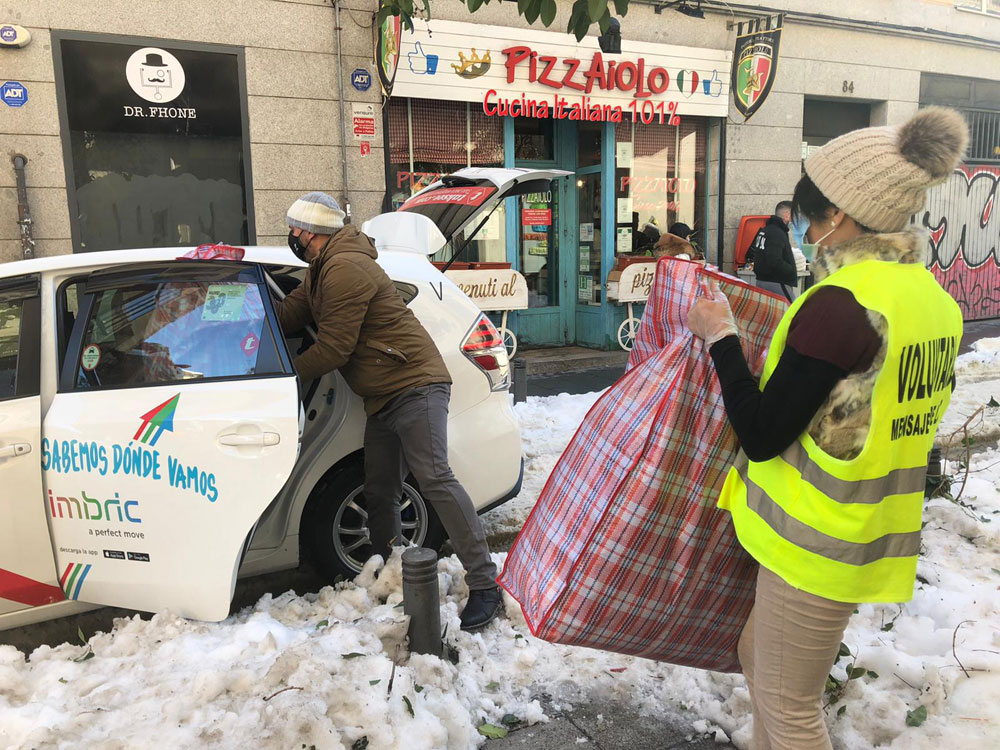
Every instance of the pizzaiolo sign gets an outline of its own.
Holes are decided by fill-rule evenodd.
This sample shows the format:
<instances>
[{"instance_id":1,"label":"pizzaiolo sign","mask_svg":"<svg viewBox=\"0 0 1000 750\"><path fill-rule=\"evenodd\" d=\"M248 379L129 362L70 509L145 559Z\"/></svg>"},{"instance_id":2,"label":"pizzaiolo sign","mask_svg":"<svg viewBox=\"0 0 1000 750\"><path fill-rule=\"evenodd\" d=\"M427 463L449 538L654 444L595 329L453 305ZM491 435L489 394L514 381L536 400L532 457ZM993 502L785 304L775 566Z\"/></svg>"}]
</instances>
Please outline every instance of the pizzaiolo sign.
<instances>
[{"instance_id":1,"label":"pizzaiolo sign","mask_svg":"<svg viewBox=\"0 0 1000 750\"><path fill-rule=\"evenodd\" d=\"M413 31L401 34L400 57L393 94L406 97L478 103L487 116L542 117L571 120L620 122L627 118L644 123L678 124L680 115L727 117L731 51L623 41L621 54L603 54L594 37L577 42L571 35L528 29L515 29L447 21L417 22Z\"/></svg>"},{"instance_id":2,"label":"pizzaiolo sign","mask_svg":"<svg viewBox=\"0 0 1000 750\"><path fill-rule=\"evenodd\" d=\"M663 67L651 66L647 72L645 57L632 61L605 60L601 52L595 52L586 67L580 59L540 54L526 45L504 49L507 84L515 83L519 70L529 83L535 83L555 89L571 89L585 93L583 102L572 104L557 94L549 101L530 98L523 94L515 99L502 97L495 89L489 89L483 100L483 113L492 116L550 117L550 112L557 119L621 122L627 112L644 122L658 121L678 125L677 102L641 100L667 92L671 81L671 74ZM598 104L587 101L596 88L600 91L618 91L631 94L633 100L626 105ZM700 79L696 71L682 71L677 84L683 88L685 72L692 91L697 90Z\"/></svg>"}]
</instances>

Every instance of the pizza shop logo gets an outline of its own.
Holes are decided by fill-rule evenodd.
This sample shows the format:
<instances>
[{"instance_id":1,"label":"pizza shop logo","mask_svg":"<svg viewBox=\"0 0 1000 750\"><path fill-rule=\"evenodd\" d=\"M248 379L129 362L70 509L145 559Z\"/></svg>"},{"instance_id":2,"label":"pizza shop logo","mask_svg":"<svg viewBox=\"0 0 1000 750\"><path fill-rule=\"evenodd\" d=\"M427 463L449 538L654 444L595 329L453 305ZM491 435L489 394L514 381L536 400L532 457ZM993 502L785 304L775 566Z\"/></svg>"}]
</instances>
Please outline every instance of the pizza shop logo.
<instances>
[{"instance_id":1,"label":"pizza shop logo","mask_svg":"<svg viewBox=\"0 0 1000 750\"><path fill-rule=\"evenodd\" d=\"M462 51L458 53L460 63L451 66L455 71L457 75L467 80L471 80L482 76L491 68L491 53L488 51L481 57L473 47L470 52L471 56L468 59Z\"/></svg>"},{"instance_id":2,"label":"pizza shop logo","mask_svg":"<svg viewBox=\"0 0 1000 750\"><path fill-rule=\"evenodd\" d=\"M642 99L667 92L672 81L681 95L689 97L702 88L708 96L718 95L712 86L705 86L696 71L678 71L673 78L667 69L659 66L647 67L645 58L629 61L612 60L605 62L601 52L595 52L588 66L584 66L581 59L542 55L527 46L514 46L501 51L505 57L506 79L508 84L514 83L520 73L527 76L528 83L535 83L555 89L570 89L589 94L595 90L631 92L633 98Z\"/></svg>"},{"instance_id":3,"label":"pizza shop logo","mask_svg":"<svg viewBox=\"0 0 1000 750\"><path fill-rule=\"evenodd\" d=\"M173 432L173 421L180 394L176 395L142 415L140 425L132 439L154 447L164 431Z\"/></svg>"},{"instance_id":4,"label":"pizza shop logo","mask_svg":"<svg viewBox=\"0 0 1000 750\"><path fill-rule=\"evenodd\" d=\"M126 78L133 91L144 100L158 104L164 104L172 101L182 94L186 81L184 69L176 57L166 50L148 47L139 49L130 56L126 64Z\"/></svg>"}]
</instances>

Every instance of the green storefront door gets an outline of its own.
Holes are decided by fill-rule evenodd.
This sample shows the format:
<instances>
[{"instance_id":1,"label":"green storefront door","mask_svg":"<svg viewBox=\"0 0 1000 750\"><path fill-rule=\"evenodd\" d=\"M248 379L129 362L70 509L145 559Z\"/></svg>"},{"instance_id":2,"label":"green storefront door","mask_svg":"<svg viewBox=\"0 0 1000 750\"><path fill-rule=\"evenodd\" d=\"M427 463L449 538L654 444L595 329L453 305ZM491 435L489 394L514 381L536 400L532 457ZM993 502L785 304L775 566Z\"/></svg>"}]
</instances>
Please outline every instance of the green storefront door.
<instances>
[{"instance_id":1,"label":"green storefront door","mask_svg":"<svg viewBox=\"0 0 1000 750\"><path fill-rule=\"evenodd\" d=\"M574 343L576 339L577 269L566 259L577 257L577 189L575 177L553 180L550 191L509 198L507 207L508 235L514 242L514 263L526 278L529 291L529 309L518 312L518 339L523 346L560 346ZM576 124L563 121L516 118L507 122L509 153L514 157L509 166L576 170Z\"/></svg>"}]
</instances>

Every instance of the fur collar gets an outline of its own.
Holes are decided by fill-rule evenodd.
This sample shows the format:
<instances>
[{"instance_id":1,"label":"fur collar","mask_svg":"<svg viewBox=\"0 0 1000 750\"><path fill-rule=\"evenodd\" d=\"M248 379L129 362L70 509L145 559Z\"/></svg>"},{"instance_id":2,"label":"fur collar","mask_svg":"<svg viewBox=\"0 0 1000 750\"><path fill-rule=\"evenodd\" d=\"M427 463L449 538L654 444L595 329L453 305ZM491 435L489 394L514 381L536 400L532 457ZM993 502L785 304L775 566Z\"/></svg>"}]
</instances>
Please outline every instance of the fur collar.
<instances>
[{"instance_id":1,"label":"fur collar","mask_svg":"<svg viewBox=\"0 0 1000 750\"><path fill-rule=\"evenodd\" d=\"M878 260L903 263L927 263L929 244L924 233L914 230L907 230L895 233L864 234L855 238L824 249L813 263L813 273L815 281L819 281L829 276L841 268L868 260Z\"/></svg>"}]
</instances>

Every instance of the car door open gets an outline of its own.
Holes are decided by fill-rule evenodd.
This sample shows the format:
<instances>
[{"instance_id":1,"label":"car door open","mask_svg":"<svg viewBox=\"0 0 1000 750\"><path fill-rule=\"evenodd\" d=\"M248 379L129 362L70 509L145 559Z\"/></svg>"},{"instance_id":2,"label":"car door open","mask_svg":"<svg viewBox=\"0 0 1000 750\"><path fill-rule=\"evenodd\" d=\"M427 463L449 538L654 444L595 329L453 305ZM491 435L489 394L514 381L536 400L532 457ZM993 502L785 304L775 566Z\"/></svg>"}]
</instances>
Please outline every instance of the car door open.
<instances>
[{"instance_id":1,"label":"car door open","mask_svg":"<svg viewBox=\"0 0 1000 750\"><path fill-rule=\"evenodd\" d=\"M260 267L232 261L182 260L120 267L92 273L78 288L80 311L68 341L57 393L43 423L42 462L58 572L66 595L81 601L152 611L166 609L196 619L219 620L227 616L241 554L252 527L291 474L298 450L298 386Z\"/></svg>"},{"instance_id":2,"label":"car door open","mask_svg":"<svg viewBox=\"0 0 1000 750\"><path fill-rule=\"evenodd\" d=\"M57 582L43 496L41 471L38 464L41 444L39 383L40 301L38 274L0 279L0 488L0 513L4 519L0 527L0 615L60 601L64 598Z\"/></svg>"}]
</instances>

